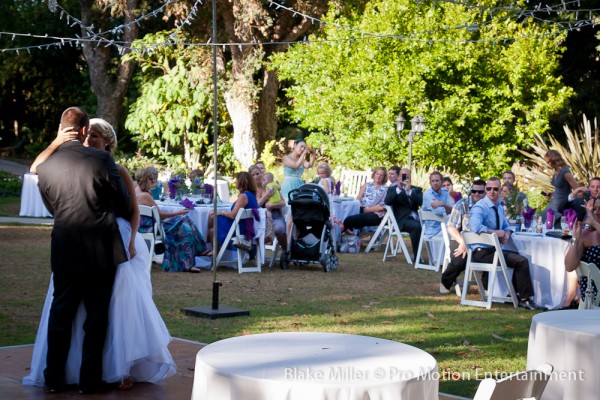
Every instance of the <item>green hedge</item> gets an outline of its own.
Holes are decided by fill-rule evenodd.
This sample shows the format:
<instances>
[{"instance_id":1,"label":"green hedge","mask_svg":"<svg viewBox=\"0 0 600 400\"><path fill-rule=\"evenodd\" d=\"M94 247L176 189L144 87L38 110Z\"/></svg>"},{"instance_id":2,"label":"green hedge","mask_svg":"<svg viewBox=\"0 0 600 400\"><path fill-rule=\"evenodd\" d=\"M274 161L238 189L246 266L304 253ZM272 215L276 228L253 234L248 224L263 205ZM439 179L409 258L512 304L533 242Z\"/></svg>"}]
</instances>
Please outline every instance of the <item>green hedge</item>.
<instances>
[{"instance_id":1,"label":"green hedge","mask_svg":"<svg viewBox=\"0 0 600 400\"><path fill-rule=\"evenodd\" d=\"M21 192L22 184L22 177L14 175L8 172L0 171L0 197L7 197L20 196Z\"/></svg>"}]
</instances>

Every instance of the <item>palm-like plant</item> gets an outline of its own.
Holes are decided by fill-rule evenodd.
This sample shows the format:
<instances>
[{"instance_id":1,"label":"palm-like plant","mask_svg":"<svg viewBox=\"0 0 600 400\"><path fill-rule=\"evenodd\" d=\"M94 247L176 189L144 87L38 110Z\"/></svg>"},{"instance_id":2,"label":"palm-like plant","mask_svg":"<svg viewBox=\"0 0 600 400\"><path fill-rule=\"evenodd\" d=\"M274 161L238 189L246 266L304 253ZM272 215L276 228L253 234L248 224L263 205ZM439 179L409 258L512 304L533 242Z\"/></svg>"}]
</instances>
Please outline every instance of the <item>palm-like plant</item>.
<instances>
[{"instance_id":1,"label":"palm-like plant","mask_svg":"<svg viewBox=\"0 0 600 400\"><path fill-rule=\"evenodd\" d=\"M570 168L573 175L578 182L585 186L592 177L600 176L600 146L598 142L599 133L597 119L594 119L594 130L590 122L584 114L580 130L571 130L566 124L564 128L568 147L563 146L556 138L549 134L549 144L538 134L536 134L536 142L532 144L533 152L519 151L528 158L528 162L534 167L530 170L522 165L514 173L523 177L528 184L548 191L554 191L550 182L553 171L546 164L544 157L548 150L553 149L559 152L565 162Z\"/></svg>"}]
</instances>

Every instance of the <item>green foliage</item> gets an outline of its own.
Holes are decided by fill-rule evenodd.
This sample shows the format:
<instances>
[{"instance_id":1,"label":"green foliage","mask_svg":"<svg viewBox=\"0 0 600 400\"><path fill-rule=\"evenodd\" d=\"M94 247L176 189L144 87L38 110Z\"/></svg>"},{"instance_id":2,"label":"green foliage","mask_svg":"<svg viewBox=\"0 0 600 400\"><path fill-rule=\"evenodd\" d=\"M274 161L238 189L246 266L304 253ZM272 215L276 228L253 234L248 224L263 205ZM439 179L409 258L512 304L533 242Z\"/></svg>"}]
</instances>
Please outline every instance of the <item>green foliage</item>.
<instances>
[{"instance_id":1,"label":"green foliage","mask_svg":"<svg viewBox=\"0 0 600 400\"><path fill-rule=\"evenodd\" d=\"M21 192L22 184L22 177L14 175L8 172L0 171L0 197L7 197L20 196Z\"/></svg>"},{"instance_id":2,"label":"green foliage","mask_svg":"<svg viewBox=\"0 0 600 400\"><path fill-rule=\"evenodd\" d=\"M212 99L212 91L208 78L211 69L202 61L208 55L205 47L185 47L181 44L171 47L153 46L153 44L163 42L170 36L170 31L146 35L143 39L136 41L133 47L146 50L146 52L133 52L126 56L125 60L133 59L139 62L142 71L140 97L133 103L126 121L126 128L134 132L141 148L158 158L172 164L182 164L189 169L208 164L211 157ZM184 43L184 37L178 32L178 43Z\"/></svg>"},{"instance_id":3,"label":"green foliage","mask_svg":"<svg viewBox=\"0 0 600 400\"><path fill-rule=\"evenodd\" d=\"M413 157L419 165L444 165L460 174L498 173L511 163L517 148L527 145L536 133L548 129L548 117L561 110L573 92L556 77L561 36L548 35L549 28L526 21L514 21L498 10L491 21L488 14L447 2L377 1L367 4L364 14L355 18L336 18L332 13L327 17L333 24L324 26L322 35L312 37L316 42L294 46L289 52L271 57L281 77L293 82L286 95L293 100L290 116L303 127L312 130L309 142L349 168L360 169L367 165L396 163L400 165L407 160L406 130L401 141L397 137L394 121L400 111L406 116L425 115L429 127L414 142ZM339 29L340 24L352 29ZM320 37L329 41L319 43Z\"/></svg>"}]
</instances>

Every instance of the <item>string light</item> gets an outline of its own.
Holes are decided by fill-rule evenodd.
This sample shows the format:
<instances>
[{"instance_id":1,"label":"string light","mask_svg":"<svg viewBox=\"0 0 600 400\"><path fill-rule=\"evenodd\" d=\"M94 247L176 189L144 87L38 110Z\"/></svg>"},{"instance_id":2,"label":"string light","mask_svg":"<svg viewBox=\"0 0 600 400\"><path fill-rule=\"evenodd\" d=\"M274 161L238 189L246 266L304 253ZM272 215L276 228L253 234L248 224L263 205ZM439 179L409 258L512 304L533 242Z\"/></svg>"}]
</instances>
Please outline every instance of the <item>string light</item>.
<instances>
[{"instance_id":1,"label":"string light","mask_svg":"<svg viewBox=\"0 0 600 400\"><path fill-rule=\"evenodd\" d=\"M0 35L12 35L13 42L17 37L51 40L50 43L0 49L2 51L24 51L60 48L67 44L71 46L81 46L85 43L94 43L99 47L102 43L106 47L115 46L120 54L130 51L138 51L145 52L160 47L172 46L178 44L186 46L208 46L217 45L223 48L237 46L240 50L245 46L272 46L300 44L318 44L347 42L354 43L355 40L388 39L429 43L501 43L552 36L595 24L594 17L600 8L584 9L569 9L571 5L581 5L578 0L565 2L552 6L539 3L529 10L516 7L493 7L467 3L455 0L437 0L438 3L449 3L459 5L466 8L479 10L480 15L489 14L489 20L478 23L463 24L452 27L446 27L442 30L466 30L472 33L495 22L501 22L513 19L524 22L530 19L555 26L551 32L514 37L485 39L435 39L418 36L434 33L430 30L411 33L407 36L399 34L379 34L367 32L316 18L272 0L267 0L270 7L288 12L295 16L300 16L313 24L318 23L320 27L328 25L340 29L359 34L361 38L317 39L311 40L306 37L296 41L273 41L258 43L255 38L252 42L236 42L214 43L210 40L206 43L179 43L177 33L192 21L197 14L201 0L196 0L188 13L164 42L148 45L142 48L131 48L132 42L122 41L106 38L105 35L120 35L134 24L139 25L145 19L158 17L167 6L181 0L167 0L158 8L131 21L102 32L95 32L93 25L87 26L80 20L70 14L54 0L48 0L48 8L54 13L60 11L59 19L65 19L68 26L79 26L86 35L73 38L52 36L47 34L39 35L10 32L0 32ZM563 21L546 18L542 15L559 15L575 13L575 19ZM508 12L512 14L494 19L501 12ZM589 18L579 19L579 12L588 14Z\"/></svg>"}]
</instances>

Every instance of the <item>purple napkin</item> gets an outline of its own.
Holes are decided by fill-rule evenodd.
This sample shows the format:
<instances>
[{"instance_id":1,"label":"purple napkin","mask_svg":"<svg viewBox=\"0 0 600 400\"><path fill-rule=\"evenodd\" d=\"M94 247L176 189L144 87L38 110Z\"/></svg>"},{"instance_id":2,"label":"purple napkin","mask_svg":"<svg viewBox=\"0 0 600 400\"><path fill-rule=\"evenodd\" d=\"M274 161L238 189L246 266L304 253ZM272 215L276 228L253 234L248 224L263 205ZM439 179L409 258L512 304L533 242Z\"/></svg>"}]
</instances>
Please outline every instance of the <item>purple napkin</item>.
<instances>
[{"instance_id":1,"label":"purple napkin","mask_svg":"<svg viewBox=\"0 0 600 400\"><path fill-rule=\"evenodd\" d=\"M341 181L338 181L335 186L335 194L336 196L340 196L341 192Z\"/></svg>"},{"instance_id":2,"label":"purple napkin","mask_svg":"<svg viewBox=\"0 0 600 400\"><path fill-rule=\"evenodd\" d=\"M546 229L553 229L554 225L554 218L555 212L553 209L549 208L547 211L546 218Z\"/></svg>"},{"instance_id":3,"label":"purple napkin","mask_svg":"<svg viewBox=\"0 0 600 400\"><path fill-rule=\"evenodd\" d=\"M534 217L535 216L536 208L532 208L526 207L526 208L522 213L522 215L524 219L524 224L526 228L530 228Z\"/></svg>"},{"instance_id":4,"label":"purple napkin","mask_svg":"<svg viewBox=\"0 0 600 400\"><path fill-rule=\"evenodd\" d=\"M184 199L184 200L179 203L181 205L188 209L194 209L194 203L192 202L187 198Z\"/></svg>"},{"instance_id":5,"label":"purple napkin","mask_svg":"<svg viewBox=\"0 0 600 400\"><path fill-rule=\"evenodd\" d=\"M567 209L563 211L563 215L566 217L568 224L570 230L572 230L575 222L577 218L577 214L575 210L571 209Z\"/></svg>"},{"instance_id":6,"label":"purple napkin","mask_svg":"<svg viewBox=\"0 0 600 400\"><path fill-rule=\"evenodd\" d=\"M214 187L213 186L209 184L205 184L205 194L207 195L211 198L213 198Z\"/></svg>"}]
</instances>

